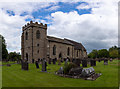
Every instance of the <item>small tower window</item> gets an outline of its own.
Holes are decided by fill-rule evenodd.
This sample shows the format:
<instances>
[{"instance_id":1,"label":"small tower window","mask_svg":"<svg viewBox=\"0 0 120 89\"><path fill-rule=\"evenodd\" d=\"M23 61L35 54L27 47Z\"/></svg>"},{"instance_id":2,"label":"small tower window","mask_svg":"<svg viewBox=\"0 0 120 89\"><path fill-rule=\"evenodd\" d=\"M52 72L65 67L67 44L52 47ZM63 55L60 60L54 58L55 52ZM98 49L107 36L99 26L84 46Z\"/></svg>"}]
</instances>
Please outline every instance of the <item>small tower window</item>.
<instances>
[{"instance_id":1,"label":"small tower window","mask_svg":"<svg viewBox=\"0 0 120 89\"><path fill-rule=\"evenodd\" d=\"M40 37L40 31L38 29L36 33L36 38L39 39Z\"/></svg>"},{"instance_id":2,"label":"small tower window","mask_svg":"<svg viewBox=\"0 0 120 89\"><path fill-rule=\"evenodd\" d=\"M56 46L54 44L53 49L53 55L56 55Z\"/></svg>"},{"instance_id":3,"label":"small tower window","mask_svg":"<svg viewBox=\"0 0 120 89\"><path fill-rule=\"evenodd\" d=\"M36 45L39 47L39 44Z\"/></svg>"},{"instance_id":4,"label":"small tower window","mask_svg":"<svg viewBox=\"0 0 120 89\"><path fill-rule=\"evenodd\" d=\"M70 54L70 48L68 46L67 53L68 57Z\"/></svg>"},{"instance_id":5,"label":"small tower window","mask_svg":"<svg viewBox=\"0 0 120 89\"><path fill-rule=\"evenodd\" d=\"M39 53L39 50L36 52Z\"/></svg>"},{"instance_id":6,"label":"small tower window","mask_svg":"<svg viewBox=\"0 0 120 89\"><path fill-rule=\"evenodd\" d=\"M28 32L26 32L25 37L27 41L28 39Z\"/></svg>"}]
</instances>

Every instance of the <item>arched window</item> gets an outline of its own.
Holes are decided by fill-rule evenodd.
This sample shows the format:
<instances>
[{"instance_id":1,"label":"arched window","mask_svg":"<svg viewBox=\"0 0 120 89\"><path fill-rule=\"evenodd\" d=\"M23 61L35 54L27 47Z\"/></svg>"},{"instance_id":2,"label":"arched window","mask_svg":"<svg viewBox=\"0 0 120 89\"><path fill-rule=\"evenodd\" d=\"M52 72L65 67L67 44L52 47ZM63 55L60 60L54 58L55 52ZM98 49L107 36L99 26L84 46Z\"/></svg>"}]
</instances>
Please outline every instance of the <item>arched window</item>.
<instances>
[{"instance_id":1,"label":"arched window","mask_svg":"<svg viewBox=\"0 0 120 89\"><path fill-rule=\"evenodd\" d=\"M70 54L70 48L68 46L67 53L68 57Z\"/></svg>"},{"instance_id":2,"label":"arched window","mask_svg":"<svg viewBox=\"0 0 120 89\"><path fill-rule=\"evenodd\" d=\"M38 29L36 32L36 38L39 39L40 37L40 31Z\"/></svg>"},{"instance_id":3,"label":"arched window","mask_svg":"<svg viewBox=\"0 0 120 89\"><path fill-rule=\"evenodd\" d=\"M26 53L26 59L28 62L28 53Z\"/></svg>"},{"instance_id":4,"label":"arched window","mask_svg":"<svg viewBox=\"0 0 120 89\"><path fill-rule=\"evenodd\" d=\"M28 32L26 32L25 37L27 41L28 39Z\"/></svg>"},{"instance_id":5,"label":"arched window","mask_svg":"<svg viewBox=\"0 0 120 89\"><path fill-rule=\"evenodd\" d=\"M54 44L53 49L53 55L56 55L56 46Z\"/></svg>"}]
</instances>

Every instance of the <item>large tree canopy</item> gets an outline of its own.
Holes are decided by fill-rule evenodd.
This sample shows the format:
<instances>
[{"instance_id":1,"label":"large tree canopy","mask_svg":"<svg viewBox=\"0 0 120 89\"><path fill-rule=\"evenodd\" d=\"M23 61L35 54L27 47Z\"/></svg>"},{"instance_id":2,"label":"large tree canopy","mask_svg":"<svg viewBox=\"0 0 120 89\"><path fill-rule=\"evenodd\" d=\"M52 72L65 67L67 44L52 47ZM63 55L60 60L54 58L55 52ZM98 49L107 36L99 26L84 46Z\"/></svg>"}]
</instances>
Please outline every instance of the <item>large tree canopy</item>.
<instances>
[{"instance_id":1,"label":"large tree canopy","mask_svg":"<svg viewBox=\"0 0 120 89\"><path fill-rule=\"evenodd\" d=\"M96 50L92 50L92 52L88 54L88 57L91 58L104 58L102 57L108 58L108 57L112 58L116 58L120 57L120 55L118 53L118 47L116 46L112 46L114 47L109 48L109 52L107 49Z\"/></svg>"},{"instance_id":2,"label":"large tree canopy","mask_svg":"<svg viewBox=\"0 0 120 89\"><path fill-rule=\"evenodd\" d=\"M9 55L9 60L12 61L20 60L21 58L21 57L20 53L12 52L10 52Z\"/></svg>"}]
</instances>

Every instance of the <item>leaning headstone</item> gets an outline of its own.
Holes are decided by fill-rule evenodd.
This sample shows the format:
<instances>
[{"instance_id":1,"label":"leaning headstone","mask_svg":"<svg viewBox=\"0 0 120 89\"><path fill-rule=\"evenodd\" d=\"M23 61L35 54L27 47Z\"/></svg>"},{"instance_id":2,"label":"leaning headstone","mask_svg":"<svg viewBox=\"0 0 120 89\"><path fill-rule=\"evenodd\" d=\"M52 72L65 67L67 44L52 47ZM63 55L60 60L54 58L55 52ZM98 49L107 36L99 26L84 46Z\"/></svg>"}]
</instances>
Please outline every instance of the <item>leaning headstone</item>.
<instances>
[{"instance_id":1,"label":"leaning headstone","mask_svg":"<svg viewBox=\"0 0 120 89\"><path fill-rule=\"evenodd\" d=\"M39 65L37 60L35 63L37 69L39 69Z\"/></svg>"},{"instance_id":2,"label":"leaning headstone","mask_svg":"<svg viewBox=\"0 0 120 89\"><path fill-rule=\"evenodd\" d=\"M48 61L44 60L42 62L42 71L45 72L47 71L46 66L47 68L47 62Z\"/></svg>"},{"instance_id":3,"label":"leaning headstone","mask_svg":"<svg viewBox=\"0 0 120 89\"><path fill-rule=\"evenodd\" d=\"M82 60L82 67L87 67L87 60Z\"/></svg>"}]
</instances>

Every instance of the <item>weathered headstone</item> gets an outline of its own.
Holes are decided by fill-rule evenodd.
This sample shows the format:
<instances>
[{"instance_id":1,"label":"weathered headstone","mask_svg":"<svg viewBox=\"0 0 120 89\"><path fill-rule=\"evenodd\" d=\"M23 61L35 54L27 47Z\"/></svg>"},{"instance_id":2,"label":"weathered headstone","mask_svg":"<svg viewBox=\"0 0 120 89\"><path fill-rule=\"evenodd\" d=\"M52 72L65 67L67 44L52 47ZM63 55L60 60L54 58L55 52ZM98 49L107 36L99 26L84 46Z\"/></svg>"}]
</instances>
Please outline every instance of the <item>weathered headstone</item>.
<instances>
[{"instance_id":1,"label":"weathered headstone","mask_svg":"<svg viewBox=\"0 0 120 89\"><path fill-rule=\"evenodd\" d=\"M56 64L56 60L54 58L53 60L53 64Z\"/></svg>"},{"instance_id":2,"label":"weathered headstone","mask_svg":"<svg viewBox=\"0 0 120 89\"><path fill-rule=\"evenodd\" d=\"M47 62L48 61L44 60L42 62L42 71L45 71L43 72L47 71L46 66L47 68Z\"/></svg>"},{"instance_id":3,"label":"weathered headstone","mask_svg":"<svg viewBox=\"0 0 120 89\"><path fill-rule=\"evenodd\" d=\"M49 58L48 63L49 64L51 64L51 58Z\"/></svg>"},{"instance_id":4,"label":"weathered headstone","mask_svg":"<svg viewBox=\"0 0 120 89\"><path fill-rule=\"evenodd\" d=\"M63 68L64 67L60 67L60 68L57 72L57 74L63 74L64 73Z\"/></svg>"},{"instance_id":5,"label":"weathered headstone","mask_svg":"<svg viewBox=\"0 0 120 89\"><path fill-rule=\"evenodd\" d=\"M23 71L24 70L28 70L28 62L27 61L23 61L21 62L22 66Z\"/></svg>"},{"instance_id":6,"label":"weathered headstone","mask_svg":"<svg viewBox=\"0 0 120 89\"><path fill-rule=\"evenodd\" d=\"M68 60L67 58L64 65L67 65L68 64Z\"/></svg>"},{"instance_id":7,"label":"weathered headstone","mask_svg":"<svg viewBox=\"0 0 120 89\"><path fill-rule=\"evenodd\" d=\"M112 62L112 58L110 58L110 62Z\"/></svg>"},{"instance_id":8,"label":"weathered headstone","mask_svg":"<svg viewBox=\"0 0 120 89\"><path fill-rule=\"evenodd\" d=\"M82 60L82 67L87 67L87 60Z\"/></svg>"},{"instance_id":9,"label":"weathered headstone","mask_svg":"<svg viewBox=\"0 0 120 89\"><path fill-rule=\"evenodd\" d=\"M38 61L37 60L35 63L37 70L39 67Z\"/></svg>"},{"instance_id":10,"label":"weathered headstone","mask_svg":"<svg viewBox=\"0 0 120 89\"><path fill-rule=\"evenodd\" d=\"M98 62L101 62L101 59L98 59Z\"/></svg>"},{"instance_id":11,"label":"weathered headstone","mask_svg":"<svg viewBox=\"0 0 120 89\"><path fill-rule=\"evenodd\" d=\"M32 63L34 63L34 59L32 59Z\"/></svg>"},{"instance_id":12,"label":"weathered headstone","mask_svg":"<svg viewBox=\"0 0 120 89\"><path fill-rule=\"evenodd\" d=\"M58 59L58 65L61 65L61 59Z\"/></svg>"},{"instance_id":13,"label":"weathered headstone","mask_svg":"<svg viewBox=\"0 0 120 89\"><path fill-rule=\"evenodd\" d=\"M81 76L85 77L89 77L91 75L95 72L93 67L88 68L82 69L82 71Z\"/></svg>"},{"instance_id":14,"label":"weathered headstone","mask_svg":"<svg viewBox=\"0 0 120 89\"><path fill-rule=\"evenodd\" d=\"M92 66L96 66L96 60L92 60L94 59L90 60L91 67Z\"/></svg>"},{"instance_id":15,"label":"weathered headstone","mask_svg":"<svg viewBox=\"0 0 120 89\"><path fill-rule=\"evenodd\" d=\"M106 59L104 59L104 65L108 65L108 60Z\"/></svg>"}]
</instances>

